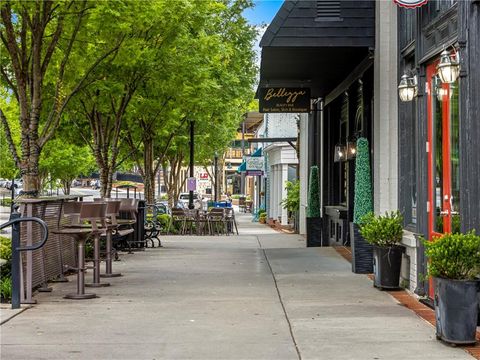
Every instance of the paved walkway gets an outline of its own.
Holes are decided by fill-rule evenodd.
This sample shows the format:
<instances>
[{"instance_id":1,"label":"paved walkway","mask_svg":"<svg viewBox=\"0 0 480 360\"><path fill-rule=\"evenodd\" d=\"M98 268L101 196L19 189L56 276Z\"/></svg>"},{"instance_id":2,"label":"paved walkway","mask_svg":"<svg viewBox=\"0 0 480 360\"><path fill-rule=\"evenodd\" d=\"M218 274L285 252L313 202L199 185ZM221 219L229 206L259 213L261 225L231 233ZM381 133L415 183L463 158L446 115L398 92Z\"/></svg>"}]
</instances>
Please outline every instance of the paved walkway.
<instances>
[{"instance_id":1,"label":"paved walkway","mask_svg":"<svg viewBox=\"0 0 480 360\"><path fill-rule=\"evenodd\" d=\"M462 349L448 347L435 340L434 328L400 305L389 295L373 288L367 276L352 274L348 263L331 248L305 248L304 240L298 236L278 233L264 225L253 224L246 217L239 217L241 235L225 237L168 237L163 240L164 247L121 256L122 261L114 263L115 270L124 273L123 277L110 279L112 286L95 290L100 298L82 301L65 300L61 297L75 287L75 282L53 285L55 291L36 295L38 303L1 326L1 359L264 359L470 359Z\"/></svg>"}]
</instances>

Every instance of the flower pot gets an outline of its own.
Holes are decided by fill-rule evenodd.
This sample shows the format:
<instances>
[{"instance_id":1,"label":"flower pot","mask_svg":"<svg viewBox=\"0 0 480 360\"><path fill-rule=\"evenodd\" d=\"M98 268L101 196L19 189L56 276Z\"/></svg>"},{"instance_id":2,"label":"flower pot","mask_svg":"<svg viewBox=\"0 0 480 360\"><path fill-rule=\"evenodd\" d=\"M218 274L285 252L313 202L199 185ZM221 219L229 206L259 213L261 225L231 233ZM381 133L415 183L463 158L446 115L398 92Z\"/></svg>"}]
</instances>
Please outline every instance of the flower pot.
<instances>
[{"instance_id":1,"label":"flower pot","mask_svg":"<svg viewBox=\"0 0 480 360\"><path fill-rule=\"evenodd\" d=\"M400 246L385 247L373 246L373 262L374 282L374 286L383 289L398 289L399 287L402 255L404 249Z\"/></svg>"},{"instance_id":2,"label":"flower pot","mask_svg":"<svg viewBox=\"0 0 480 360\"><path fill-rule=\"evenodd\" d=\"M476 342L476 333L478 310L478 299L477 294L479 281L454 280L452 279L434 278L435 289L434 302L435 306L436 328L436 337L448 343L457 344L472 344Z\"/></svg>"},{"instance_id":3,"label":"flower pot","mask_svg":"<svg viewBox=\"0 0 480 360\"><path fill-rule=\"evenodd\" d=\"M352 257L352 272L359 274L369 274L373 273L373 246L366 241L362 236L359 231L359 226L353 223L350 223L350 238Z\"/></svg>"},{"instance_id":4,"label":"flower pot","mask_svg":"<svg viewBox=\"0 0 480 360\"><path fill-rule=\"evenodd\" d=\"M328 246L328 244L322 244L322 221L321 217L306 217L307 233L307 247L313 247Z\"/></svg>"}]
</instances>

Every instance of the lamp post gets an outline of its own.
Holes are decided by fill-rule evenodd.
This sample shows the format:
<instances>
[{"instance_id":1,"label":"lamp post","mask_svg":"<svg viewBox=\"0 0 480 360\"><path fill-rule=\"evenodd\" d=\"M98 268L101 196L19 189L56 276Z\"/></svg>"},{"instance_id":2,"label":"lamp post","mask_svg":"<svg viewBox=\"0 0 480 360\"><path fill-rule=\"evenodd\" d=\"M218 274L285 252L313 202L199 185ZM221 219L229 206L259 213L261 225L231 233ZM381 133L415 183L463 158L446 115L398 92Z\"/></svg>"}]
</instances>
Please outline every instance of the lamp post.
<instances>
[{"instance_id":1,"label":"lamp post","mask_svg":"<svg viewBox=\"0 0 480 360\"><path fill-rule=\"evenodd\" d=\"M214 156L214 201L217 202L218 200L218 187L217 183L218 177L218 155L217 151L215 151Z\"/></svg>"},{"instance_id":2,"label":"lamp post","mask_svg":"<svg viewBox=\"0 0 480 360\"><path fill-rule=\"evenodd\" d=\"M190 178L194 178L194 120L190 120L190 162L189 166L190 174L189 172ZM188 208L190 209L194 209L193 198L193 189L189 189L189 199Z\"/></svg>"}]
</instances>

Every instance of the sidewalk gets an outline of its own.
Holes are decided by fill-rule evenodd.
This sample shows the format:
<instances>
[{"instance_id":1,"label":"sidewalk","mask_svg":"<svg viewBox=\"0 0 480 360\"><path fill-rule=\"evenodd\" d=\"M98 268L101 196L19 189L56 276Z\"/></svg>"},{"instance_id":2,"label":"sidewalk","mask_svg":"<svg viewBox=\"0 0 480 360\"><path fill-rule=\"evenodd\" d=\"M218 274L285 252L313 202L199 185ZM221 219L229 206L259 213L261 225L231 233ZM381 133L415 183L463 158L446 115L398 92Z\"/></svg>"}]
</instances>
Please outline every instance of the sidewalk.
<instances>
[{"instance_id":1,"label":"sidewalk","mask_svg":"<svg viewBox=\"0 0 480 360\"><path fill-rule=\"evenodd\" d=\"M122 272L124 277L108 279L112 286L93 290L101 297L96 299L81 301L66 300L61 297L75 288L74 276L69 283L53 284L54 292L35 295L39 303L1 326L1 359L288 359L471 359L462 349L448 347L435 340L434 328L400 305L387 293L376 290L366 276L352 274L348 263L331 248L305 248L303 237L279 233L264 225L250 222L250 215L238 216L240 236L192 237L166 237L162 239L164 247L120 256L122 261L114 263L114 270Z\"/></svg>"}]
</instances>

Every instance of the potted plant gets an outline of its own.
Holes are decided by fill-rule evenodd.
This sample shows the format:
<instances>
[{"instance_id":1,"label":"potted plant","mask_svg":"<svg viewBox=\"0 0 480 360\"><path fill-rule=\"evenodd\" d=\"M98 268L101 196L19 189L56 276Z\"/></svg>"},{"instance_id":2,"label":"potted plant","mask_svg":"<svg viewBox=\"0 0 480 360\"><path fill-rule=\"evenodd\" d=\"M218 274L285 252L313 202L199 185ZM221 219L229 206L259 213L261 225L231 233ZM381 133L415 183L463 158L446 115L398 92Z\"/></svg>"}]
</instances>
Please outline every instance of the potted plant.
<instances>
[{"instance_id":1,"label":"potted plant","mask_svg":"<svg viewBox=\"0 0 480 360\"><path fill-rule=\"evenodd\" d=\"M476 342L476 333L478 310L478 300L477 293L479 285L480 265L480 237L473 231L466 234L452 234L448 233L429 241L422 240L425 247L425 251L429 260L428 269L428 275L434 278L434 299L436 322L436 334L437 338L452 344L468 344Z\"/></svg>"},{"instance_id":2,"label":"potted plant","mask_svg":"<svg viewBox=\"0 0 480 360\"><path fill-rule=\"evenodd\" d=\"M307 227L307 247L312 247L325 246L329 244L322 244L322 224L320 214L319 182L318 167L313 165L310 170L307 213L306 221Z\"/></svg>"},{"instance_id":3,"label":"potted plant","mask_svg":"<svg viewBox=\"0 0 480 360\"><path fill-rule=\"evenodd\" d=\"M373 247L362 236L359 231L359 226L363 218L368 214L373 212L372 189L370 164L369 153L369 144L367 138L358 138L356 145L355 172L354 195L354 208L353 221L350 225L350 239L352 255L352 272L362 274L368 274L373 272Z\"/></svg>"},{"instance_id":4,"label":"potted plant","mask_svg":"<svg viewBox=\"0 0 480 360\"><path fill-rule=\"evenodd\" d=\"M403 218L399 211L394 211L390 212L386 212L384 216L377 216L372 213L368 214L362 219L360 227L360 232L366 241L373 245L373 262L374 286L383 289L394 289L399 288L399 283L402 255L404 248L398 245L401 242L403 233Z\"/></svg>"},{"instance_id":5,"label":"potted plant","mask_svg":"<svg viewBox=\"0 0 480 360\"><path fill-rule=\"evenodd\" d=\"M266 212L263 212L259 214L259 223L265 224L266 223L266 219L267 215Z\"/></svg>"},{"instance_id":6,"label":"potted plant","mask_svg":"<svg viewBox=\"0 0 480 360\"><path fill-rule=\"evenodd\" d=\"M294 227L295 231L297 230L296 225L300 203L300 182L295 180L294 182L288 181L286 183L287 196L281 202L282 207L288 211L289 219L293 220Z\"/></svg>"}]
</instances>

